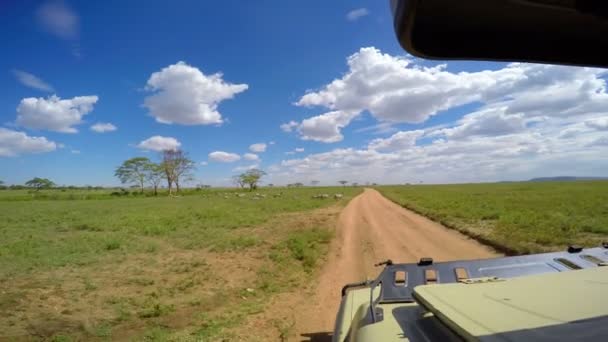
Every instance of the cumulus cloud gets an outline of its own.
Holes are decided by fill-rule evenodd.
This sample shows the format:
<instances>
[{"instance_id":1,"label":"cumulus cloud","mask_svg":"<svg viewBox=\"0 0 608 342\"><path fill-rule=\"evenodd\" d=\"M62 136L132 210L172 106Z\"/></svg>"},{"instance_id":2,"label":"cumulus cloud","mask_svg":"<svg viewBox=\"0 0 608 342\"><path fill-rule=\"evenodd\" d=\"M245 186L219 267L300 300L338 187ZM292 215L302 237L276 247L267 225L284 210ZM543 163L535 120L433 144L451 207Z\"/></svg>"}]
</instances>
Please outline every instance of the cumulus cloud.
<instances>
[{"instance_id":1,"label":"cumulus cloud","mask_svg":"<svg viewBox=\"0 0 608 342\"><path fill-rule=\"evenodd\" d=\"M339 111L333 111L303 120L299 125L298 129L301 139L317 141L327 143L337 142L343 140L343 136L341 133L341 129L350 123L353 118L357 116L357 112Z\"/></svg>"},{"instance_id":2,"label":"cumulus cloud","mask_svg":"<svg viewBox=\"0 0 608 342\"><path fill-rule=\"evenodd\" d=\"M257 154L249 153L245 153L243 156L243 157L245 160L254 161L259 161L260 158L259 157Z\"/></svg>"},{"instance_id":3,"label":"cumulus cloud","mask_svg":"<svg viewBox=\"0 0 608 342\"><path fill-rule=\"evenodd\" d=\"M470 122L459 131L452 132L454 136L472 134L492 134L491 125L496 124L496 130L504 133L524 129L530 118L563 117L593 113L605 113L608 103L604 78L607 72L599 69L562 66L513 63L501 69L470 72L449 72L446 64L430 67L419 66L409 57L391 56L371 47L361 49L347 59L348 71L342 76L317 90L304 94L295 104L300 106L328 108L331 112L305 119L300 123L292 121L280 127L285 131L299 131L303 139L330 142L341 141L341 129L350 123L353 118L367 111L382 124L399 123L420 124L432 116L464 104L479 104L482 114L468 116ZM304 121L313 130L313 134L301 134ZM349 115L340 116L334 113L344 113ZM340 117L340 121L330 119ZM320 136L314 132L324 132Z\"/></svg>"},{"instance_id":4,"label":"cumulus cloud","mask_svg":"<svg viewBox=\"0 0 608 342\"><path fill-rule=\"evenodd\" d=\"M261 153L266 151L267 145L264 143L256 143L249 146L250 151L257 153Z\"/></svg>"},{"instance_id":5,"label":"cumulus cloud","mask_svg":"<svg viewBox=\"0 0 608 342\"><path fill-rule=\"evenodd\" d=\"M235 162L241 159L241 158L238 154L221 151L214 151L208 155L209 160L215 161L218 162L228 163Z\"/></svg>"},{"instance_id":6,"label":"cumulus cloud","mask_svg":"<svg viewBox=\"0 0 608 342\"><path fill-rule=\"evenodd\" d=\"M200 125L219 124L223 122L222 116L218 109L219 104L224 100L231 99L237 94L249 89L247 84L232 84L224 81L221 73L206 75L197 68L180 61L152 74L147 82L146 89L155 93L145 98L144 105L157 122L168 124L175 123L185 125Z\"/></svg>"},{"instance_id":7,"label":"cumulus cloud","mask_svg":"<svg viewBox=\"0 0 608 342\"><path fill-rule=\"evenodd\" d=\"M37 153L50 152L56 150L59 146L55 142L47 140L45 137L36 137L28 136L26 133L12 130L0 127L0 157L6 157L17 156L23 154Z\"/></svg>"},{"instance_id":8,"label":"cumulus cloud","mask_svg":"<svg viewBox=\"0 0 608 342\"><path fill-rule=\"evenodd\" d=\"M298 133L302 139L336 143L342 139L342 130L359 115L367 111L379 123L358 132L373 131L384 135L390 132L376 129L387 127L394 129L401 123L418 124L426 122L430 117L458 107L450 116L458 115L459 119L445 122L438 126L399 131L388 136L372 140L363 148L341 148L296 158L291 157L271 167L270 181L275 183L290 182L294 179L318 179L328 184L341 179L359 182L399 183L412 182L470 182L526 179L541 176L561 175L565 172L585 176L600 176L608 167L605 151L608 139L604 134L608 128L608 96L606 84L607 71L591 68L514 63L498 69L472 72L451 72L446 65L427 67L417 65L414 58L387 55L374 48L363 48L347 59L348 69L343 75L318 89L306 93L294 104L301 106L322 108L322 114L298 122L292 121L281 126L283 130Z\"/></svg>"},{"instance_id":9,"label":"cumulus cloud","mask_svg":"<svg viewBox=\"0 0 608 342\"><path fill-rule=\"evenodd\" d=\"M89 128L93 131L99 133L103 133L115 131L118 130L116 126L110 123L105 123L99 122L94 124Z\"/></svg>"},{"instance_id":10,"label":"cumulus cloud","mask_svg":"<svg viewBox=\"0 0 608 342\"><path fill-rule=\"evenodd\" d=\"M80 96L69 99L62 99L55 95L45 98L23 98L17 108L17 125L33 129L47 130L65 133L76 133L77 129L72 126L82 123L82 117L92 111L94 105L98 100L98 96Z\"/></svg>"},{"instance_id":11,"label":"cumulus cloud","mask_svg":"<svg viewBox=\"0 0 608 342\"><path fill-rule=\"evenodd\" d=\"M608 130L608 116L604 117L602 117L594 119L589 120L584 123L587 127L592 128L598 130Z\"/></svg>"},{"instance_id":12,"label":"cumulus cloud","mask_svg":"<svg viewBox=\"0 0 608 342\"><path fill-rule=\"evenodd\" d=\"M346 16L347 20L351 21L355 21L361 18L362 17L366 16L370 13L369 12L366 8L357 8L359 9L355 9L348 12Z\"/></svg>"},{"instance_id":13,"label":"cumulus cloud","mask_svg":"<svg viewBox=\"0 0 608 342\"><path fill-rule=\"evenodd\" d=\"M14 69L12 72L18 81L22 84L28 87L39 90L47 92L53 92L54 90L52 86L33 74L20 70Z\"/></svg>"},{"instance_id":14,"label":"cumulus cloud","mask_svg":"<svg viewBox=\"0 0 608 342\"><path fill-rule=\"evenodd\" d=\"M424 129L400 131L386 138L373 139L365 148L339 148L327 152L311 154L301 158L287 159L272 167L273 171L269 176L270 182L279 183L305 178L316 179L329 183L342 179L363 183L367 182L390 183L409 183L426 182L439 183L520 180L541 176L554 176L566 173L582 176L601 176L601 170L608 168L608 161L605 157L605 148L608 142L605 132L588 126L588 122L602 122L603 114L592 113L574 117L549 117L537 121L532 117L530 122L520 122L516 125L506 124L501 120L495 131L488 131L484 125L503 115L510 116L502 112L481 110L470 114L455 122L449 129L432 127Z\"/></svg>"},{"instance_id":15,"label":"cumulus cloud","mask_svg":"<svg viewBox=\"0 0 608 342\"><path fill-rule=\"evenodd\" d=\"M444 70L445 65L431 68L414 66L410 59L385 54L372 47L361 49L347 59L349 70L345 75L316 91L305 94L296 104L302 106L321 106L334 110L339 110L359 113L366 110L380 120L397 122L418 123L425 121L428 117L450 107L475 101L480 99L479 91L493 82L492 72L482 73L461 73L455 74Z\"/></svg>"},{"instance_id":16,"label":"cumulus cloud","mask_svg":"<svg viewBox=\"0 0 608 342\"><path fill-rule=\"evenodd\" d=\"M299 123L293 120L289 122L284 124L281 124L280 126L281 130L282 130L285 132L291 132L300 125L299 124Z\"/></svg>"},{"instance_id":17,"label":"cumulus cloud","mask_svg":"<svg viewBox=\"0 0 608 342\"><path fill-rule=\"evenodd\" d=\"M528 121L523 113L511 114L506 114L506 108L490 108L466 115L458 121L459 125L453 128L447 128L442 130L443 134L454 139L472 136L497 136L519 132L525 130L527 121Z\"/></svg>"},{"instance_id":18,"label":"cumulus cloud","mask_svg":"<svg viewBox=\"0 0 608 342\"><path fill-rule=\"evenodd\" d=\"M371 150L388 151L403 150L415 146L416 140L424 134L424 130L417 130L413 131L404 131L398 132L394 134L390 137L385 139L375 139L369 144L368 148Z\"/></svg>"},{"instance_id":19,"label":"cumulus cloud","mask_svg":"<svg viewBox=\"0 0 608 342\"><path fill-rule=\"evenodd\" d=\"M37 9L36 16L39 24L50 33L60 38L68 40L77 39L79 35L79 17L64 1L58 0L47 1Z\"/></svg>"},{"instance_id":20,"label":"cumulus cloud","mask_svg":"<svg viewBox=\"0 0 608 342\"><path fill-rule=\"evenodd\" d=\"M172 137L165 137L156 135L158 136L153 136L147 139L142 141L137 145L140 149L160 152L168 150L177 150L182 144L176 139Z\"/></svg>"}]
</instances>

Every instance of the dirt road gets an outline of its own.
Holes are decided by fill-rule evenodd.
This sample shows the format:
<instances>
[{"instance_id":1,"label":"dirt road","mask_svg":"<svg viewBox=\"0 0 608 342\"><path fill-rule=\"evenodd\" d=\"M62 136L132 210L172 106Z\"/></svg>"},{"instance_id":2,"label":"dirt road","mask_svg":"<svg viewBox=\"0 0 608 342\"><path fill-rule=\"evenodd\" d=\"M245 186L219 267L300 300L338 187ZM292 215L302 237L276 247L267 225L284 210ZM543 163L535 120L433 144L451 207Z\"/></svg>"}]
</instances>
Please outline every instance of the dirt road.
<instances>
[{"instance_id":1,"label":"dirt road","mask_svg":"<svg viewBox=\"0 0 608 342\"><path fill-rule=\"evenodd\" d=\"M390 258L395 262L417 262L420 257L431 257L436 261L495 257L497 253L485 246L463 235L404 208L392 202L373 189L365 189L363 193L352 200L340 214L336 237L331 247L327 263L322 270L315 293L314 298L307 298L307 303L296 319L296 329L301 340L329 340L329 334L333 329L334 321L340 299L340 289L344 284L374 278L379 272L381 268L375 268L373 264Z\"/></svg>"}]
</instances>

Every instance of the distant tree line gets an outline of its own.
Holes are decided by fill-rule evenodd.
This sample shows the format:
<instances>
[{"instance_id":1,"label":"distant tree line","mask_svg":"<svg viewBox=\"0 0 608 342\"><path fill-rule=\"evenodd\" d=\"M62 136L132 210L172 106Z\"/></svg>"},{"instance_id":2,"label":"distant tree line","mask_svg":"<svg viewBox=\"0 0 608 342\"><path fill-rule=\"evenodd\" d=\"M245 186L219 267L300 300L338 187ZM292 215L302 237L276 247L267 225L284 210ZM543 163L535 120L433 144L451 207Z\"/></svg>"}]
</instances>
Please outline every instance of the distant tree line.
<instances>
[{"instance_id":1,"label":"distant tree line","mask_svg":"<svg viewBox=\"0 0 608 342\"><path fill-rule=\"evenodd\" d=\"M30 180L29 180L22 185L14 184L9 186L5 185L4 181L0 181L0 189L9 189L13 190L28 189L34 189L37 191L44 189L55 188L56 184L52 181L46 178L36 177Z\"/></svg>"}]
</instances>

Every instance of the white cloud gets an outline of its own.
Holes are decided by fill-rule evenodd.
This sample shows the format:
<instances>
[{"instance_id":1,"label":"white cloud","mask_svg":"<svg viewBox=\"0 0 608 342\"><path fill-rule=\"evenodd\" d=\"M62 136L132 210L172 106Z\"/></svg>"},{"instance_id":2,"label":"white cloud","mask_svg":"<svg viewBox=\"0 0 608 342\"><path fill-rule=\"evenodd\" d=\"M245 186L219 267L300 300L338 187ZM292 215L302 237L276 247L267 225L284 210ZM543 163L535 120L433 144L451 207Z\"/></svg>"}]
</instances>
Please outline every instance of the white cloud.
<instances>
[{"instance_id":1,"label":"white cloud","mask_svg":"<svg viewBox=\"0 0 608 342\"><path fill-rule=\"evenodd\" d=\"M339 110L359 113L366 110L380 120L396 122L419 123L440 111L454 106L480 100L480 90L491 85L499 78L510 79L518 71L487 71L475 73L464 72L456 74L445 71L445 65L431 68L414 66L408 58L389 56L372 47L367 47L350 56L347 61L350 70L341 78L333 81L318 91L305 94L296 104L302 106L322 106L334 110Z\"/></svg>"},{"instance_id":2,"label":"white cloud","mask_svg":"<svg viewBox=\"0 0 608 342\"><path fill-rule=\"evenodd\" d=\"M588 145L591 146L598 146L602 147L604 146L608 146L608 136L603 136L593 141Z\"/></svg>"},{"instance_id":3,"label":"white cloud","mask_svg":"<svg viewBox=\"0 0 608 342\"><path fill-rule=\"evenodd\" d=\"M602 117L586 121L585 122L584 124L588 127L598 130L608 130L608 116L604 117Z\"/></svg>"},{"instance_id":4,"label":"white cloud","mask_svg":"<svg viewBox=\"0 0 608 342\"><path fill-rule=\"evenodd\" d=\"M297 153L301 153L305 151L305 149L303 148L296 148L292 151L285 152L286 155L293 155Z\"/></svg>"},{"instance_id":5,"label":"white cloud","mask_svg":"<svg viewBox=\"0 0 608 342\"><path fill-rule=\"evenodd\" d=\"M78 130L72 126L82 123L82 117L92 111L94 105L98 100L98 96L80 96L69 99L60 99L58 96L54 95L47 98L23 98L17 108L17 125L33 129L40 129L66 133L76 133Z\"/></svg>"},{"instance_id":6,"label":"white cloud","mask_svg":"<svg viewBox=\"0 0 608 342\"><path fill-rule=\"evenodd\" d=\"M318 106L326 108L331 112L305 119L300 123L292 121L280 127L285 131L298 131L302 139L330 142L342 141L341 129L348 125L355 117L367 111L383 125L394 123L418 124L439 113L461 105L478 103L480 108L477 114L472 113L462 120L469 120L468 124L451 133L453 137L475 134L480 135L497 133L506 134L525 129L528 124L549 117L564 117L594 113L603 115L608 107L608 96L604 79L607 70L562 66L512 63L501 69L470 72L449 72L446 65L430 67L419 66L409 57L390 56L372 47L367 47L348 57L347 62L349 69L344 75L315 91L308 92L295 103L299 106Z\"/></svg>"},{"instance_id":7,"label":"white cloud","mask_svg":"<svg viewBox=\"0 0 608 342\"><path fill-rule=\"evenodd\" d=\"M222 101L233 98L237 94L249 89L247 84L233 84L225 82L221 73L210 75L205 75L197 68L180 61L152 74L147 82L146 89L155 93L145 98L144 105L157 122L168 124L174 123L186 125L200 125L219 124L223 122L222 116L217 107Z\"/></svg>"},{"instance_id":8,"label":"white cloud","mask_svg":"<svg viewBox=\"0 0 608 342\"><path fill-rule=\"evenodd\" d=\"M81 152L80 150L72 149L70 152L73 154L80 154Z\"/></svg>"},{"instance_id":9,"label":"white cloud","mask_svg":"<svg viewBox=\"0 0 608 342\"><path fill-rule=\"evenodd\" d=\"M208 162L204 161L200 162L200 165L205 166L209 165L208 164Z\"/></svg>"},{"instance_id":10,"label":"white cloud","mask_svg":"<svg viewBox=\"0 0 608 342\"><path fill-rule=\"evenodd\" d=\"M267 144L270 145L275 145L275 141L271 141Z\"/></svg>"},{"instance_id":11,"label":"white cloud","mask_svg":"<svg viewBox=\"0 0 608 342\"><path fill-rule=\"evenodd\" d=\"M303 120L298 127L301 139L317 141L327 143L337 142L343 140L343 136L341 133L341 129L350 123L353 118L358 114L354 112L337 111L333 111Z\"/></svg>"},{"instance_id":12,"label":"white cloud","mask_svg":"<svg viewBox=\"0 0 608 342\"><path fill-rule=\"evenodd\" d=\"M54 90L52 86L33 74L20 70L14 69L12 72L18 81L22 84L28 87L48 92L53 92Z\"/></svg>"},{"instance_id":13,"label":"white cloud","mask_svg":"<svg viewBox=\"0 0 608 342\"><path fill-rule=\"evenodd\" d=\"M259 164L255 164L240 166L236 167L231 170L234 172L240 172L247 171L253 169L259 168Z\"/></svg>"},{"instance_id":14,"label":"white cloud","mask_svg":"<svg viewBox=\"0 0 608 342\"><path fill-rule=\"evenodd\" d=\"M442 183L517 180L522 180L542 176L554 176L566 174L577 176L602 176L608 167L608 161L605 157L605 148L608 144L608 138L603 131L587 126L588 122L601 123L604 114L591 113L570 117L559 116L526 118L525 123L515 119L516 124L511 124L509 115L503 111L489 110L480 110L464 116L449 129L441 127L398 132L386 138L373 139L365 149L341 148L321 153L311 154L301 158L283 160L280 164L271 166L273 171L269 176L269 182L288 183L300 179L318 179L327 184L332 184L341 179L363 183L367 182L390 183L415 183L422 182ZM497 126L492 128L492 122Z\"/></svg>"},{"instance_id":15,"label":"white cloud","mask_svg":"<svg viewBox=\"0 0 608 342\"><path fill-rule=\"evenodd\" d=\"M37 9L37 19L39 23L44 29L60 38L69 40L78 38L79 32L79 17L64 1L58 0L51 0L46 2Z\"/></svg>"},{"instance_id":16,"label":"white cloud","mask_svg":"<svg viewBox=\"0 0 608 342\"><path fill-rule=\"evenodd\" d=\"M156 135L158 136L153 136L147 139L140 142L137 146L141 149L160 152L168 150L176 150L180 148L181 144L178 140L172 137L165 137Z\"/></svg>"},{"instance_id":17,"label":"white cloud","mask_svg":"<svg viewBox=\"0 0 608 342\"><path fill-rule=\"evenodd\" d=\"M424 130L416 130L414 131L404 131L398 132L394 134L390 137L385 139L375 139L370 143L368 147L370 150L389 151L403 150L412 147L416 145L416 140L424 134Z\"/></svg>"},{"instance_id":18,"label":"white cloud","mask_svg":"<svg viewBox=\"0 0 608 342\"><path fill-rule=\"evenodd\" d=\"M472 136L496 136L520 132L525 130L527 121L523 113L511 114L506 114L507 108L503 107L501 108L489 108L468 114L458 121L459 125L454 128L448 128L441 130L445 135L454 139Z\"/></svg>"},{"instance_id":19,"label":"white cloud","mask_svg":"<svg viewBox=\"0 0 608 342\"><path fill-rule=\"evenodd\" d=\"M214 151L208 155L208 158L213 161L227 163L235 162L241 159L241 158L238 154L225 152L223 151Z\"/></svg>"},{"instance_id":20,"label":"white cloud","mask_svg":"<svg viewBox=\"0 0 608 342\"><path fill-rule=\"evenodd\" d=\"M366 16L370 13L369 12L366 8L359 8L350 11L347 13L346 18L350 21L355 21L361 18L362 17Z\"/></svg>"},{"instance_id":21,"label":"white cloud","mask_svg":"<svg viewBox=\"0 0 608 342\"><path fill-rule=\"evenodd\" d=\"M110 123L106 123L98 122L91 126L90 129L95 132L100 133L110 132L118 130L116 126Z\"/></svg>"},{"instance_id":22,"label":"white cloud","mask_svg":"<svg viewBox=\"0 0 608 342\"><path fill-rule=\"evenodd\" d=\"M282 130L285 132L291 132L300 125L299 124L299 123L293 120L289 122L284 124L281 124L280 126L281 130Z\"/></svg>"},{"instance_id":23,"label":"white cloud","mask_svg":"<svg viewBox=\"0 0 608 342\"><path fill-rule=\"evenodd\" d=\"M258 161L260 160L258 155L257 154L249 153L245 153L243 156L243 157L245 160L254 161Z\"/></svg>"},{"instance_id":24,"label":"white cloud","mask_svg":"<svg viewBox=\"0 0 608 342\"><path fill-rule=\"evenodd\" d=\"M56 150L59 146L55 142L47 140L45 137L36 137L28 136L26 133L12 130L0 127L0 157L7 157L16 156L21 154L38 153L48 152Z\"/></svg>"},{"instance_id":25,"label":"white cloud","mask_svg":"<svg viewBox=\"0 0 608 342\"><path fill-rule=\"evenodd\" d=\"M261 153L266 151L267 145L264 143L256 143L249 146L249 150L256 153Z\"/></svg>"}]
</instances>

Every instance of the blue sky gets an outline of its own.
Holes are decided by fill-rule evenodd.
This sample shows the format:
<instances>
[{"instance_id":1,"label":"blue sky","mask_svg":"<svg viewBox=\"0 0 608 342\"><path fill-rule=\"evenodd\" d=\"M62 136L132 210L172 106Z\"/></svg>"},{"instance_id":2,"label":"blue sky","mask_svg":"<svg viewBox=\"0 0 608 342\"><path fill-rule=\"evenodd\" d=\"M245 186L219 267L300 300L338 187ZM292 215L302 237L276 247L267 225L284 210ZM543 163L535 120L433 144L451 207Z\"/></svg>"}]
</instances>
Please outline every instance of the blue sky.
<instances>
[{"instance_id":1,"label":"blue sky","mask_svg":"<svg viewBox=\"0 0 608 342\"><path fill-rule=\"evenodd\" d=\"M60 184L118 184L112 172L124 159L136 156L159 157L156 150L178 144L197 162L196 183L226 185L230 176L253 165L268 171L267 182L282 183L317 180L329 185L342 178L359 182L444 182L487 181L562 174L592 176L605 174L608 121L604 71L590 69L475 62L435 62L414 59L399 47L393 33L388 3L381 1L235 1L162 1L11 1L0 4L0 38L3 44L0 66L0 179L8 183L21 183L35 176L48 177ZM115 130L96 133L90 126L101 123L111 128ZM249 148L255 144L266 144L265 148Z\"/></svg>"}]
</instances>

